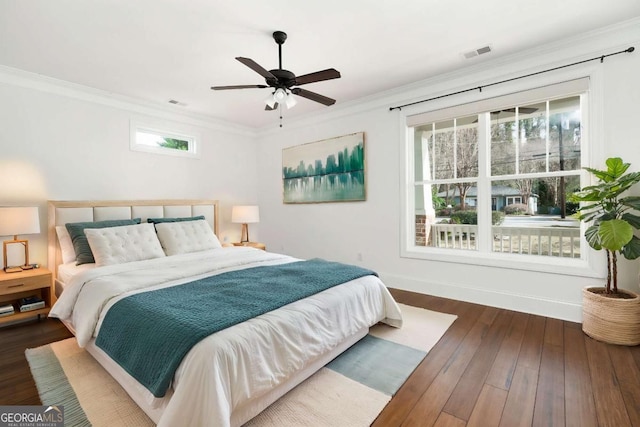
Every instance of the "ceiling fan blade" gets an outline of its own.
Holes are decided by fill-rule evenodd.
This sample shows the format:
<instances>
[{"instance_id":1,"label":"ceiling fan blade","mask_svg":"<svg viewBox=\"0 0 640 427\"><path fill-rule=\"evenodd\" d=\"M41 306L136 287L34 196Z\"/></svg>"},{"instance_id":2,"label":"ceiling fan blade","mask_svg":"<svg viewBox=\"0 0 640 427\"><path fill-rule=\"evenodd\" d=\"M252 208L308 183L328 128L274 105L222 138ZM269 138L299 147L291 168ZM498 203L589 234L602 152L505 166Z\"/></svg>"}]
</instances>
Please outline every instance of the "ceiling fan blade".
<instances>
[{"instance_id":1,"label":"ceiling fan blade","mask_svg":"<svg viewBox=\"0 0 640 427\"><path fill-rule=\"evenodd\" d=\"M264 85L237 85L233 86L214 86L210 88L213 90L222 90L239 89L260 88L267 88L270 86Z\"/></svg>"},{"instance_id":2,"label":"ceiling fan blade","mask_svg":"<svg viewBox=\"0 0 640 427\"><path fill-rule=\"evenodd\" d=\"M268 105L265 106L265 110L268 111L273 111L278 109L278 104L277 102L275 103L274 104L273 108L272 108Z\"/></svg>"},{"instance_id":3,"label":"ceiling fan blade","mask_svg":"<svg viewBox=\"0 0 640 427\"><path fill-rule=\"evenodd\" d=\"M294 88L290 90L294 94L325 105L328 106L335 104L336 100L327 97L304 89L298 88Z\"/></svg>"},{"instance_id":4,"label":"ceiling fan blade","mask_svg":"<svg viewBox=\"0 0 640 427\"><path fill-rule=\"evenodd\" d=\"M341 76L339 72L332 68L296 77L296 85L302 85L315 82L333 79L340 78Z\"/></svg>"},{"instance_id":5,"label":"ceiling fan blade","mask_svg":"<svg viewBox=\"0 0 640 427\"><path fill-rule=\"evenodd\" d=\"M262 76L266 79L272 79L277 80L277 78L272 74L254 61L249 58L240 57L236 57L236 61L237 60L253 70Z\"/></svg>"}]
</instances>

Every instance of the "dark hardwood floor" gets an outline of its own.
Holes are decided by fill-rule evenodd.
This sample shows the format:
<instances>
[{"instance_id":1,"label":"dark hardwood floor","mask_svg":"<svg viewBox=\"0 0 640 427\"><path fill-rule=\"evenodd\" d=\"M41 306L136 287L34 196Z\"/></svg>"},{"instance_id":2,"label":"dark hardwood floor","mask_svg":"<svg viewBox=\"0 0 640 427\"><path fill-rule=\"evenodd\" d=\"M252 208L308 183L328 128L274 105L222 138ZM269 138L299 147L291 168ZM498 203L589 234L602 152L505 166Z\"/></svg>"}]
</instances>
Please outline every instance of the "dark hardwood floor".
<instances>
[{"instance_id":1,"label":"dark hardwood floor","mask_svg":"<svg viewBox=\"0 0 640 427\"><path fill-rule=\"evenodd\" d=\"M41 405L40 399L29 369L24 353L27 348L34 348L73 336L62 323L54 319L45 319L38 321L34 316L34 319L18 324L0 327L0 405Z\"/></svg>"},{"instance_id":2,"label":"dark hardwood floor","mask_svg":"<svg viewBox=\"0 0 640 427\"><path fill-rule=\"evenodd\" d=\"M579 426L640 426L640 347L626 347L603 344L584 335L579 324L403 291L391 290L398 302L457 315L457 319L439 342L421 363L374 423L375 427L398 426ZM0 405L39 404L39 398L24 356L24 350L72 336L60 322L49 319L0 328Z\"/></svg>"}]
</instances>

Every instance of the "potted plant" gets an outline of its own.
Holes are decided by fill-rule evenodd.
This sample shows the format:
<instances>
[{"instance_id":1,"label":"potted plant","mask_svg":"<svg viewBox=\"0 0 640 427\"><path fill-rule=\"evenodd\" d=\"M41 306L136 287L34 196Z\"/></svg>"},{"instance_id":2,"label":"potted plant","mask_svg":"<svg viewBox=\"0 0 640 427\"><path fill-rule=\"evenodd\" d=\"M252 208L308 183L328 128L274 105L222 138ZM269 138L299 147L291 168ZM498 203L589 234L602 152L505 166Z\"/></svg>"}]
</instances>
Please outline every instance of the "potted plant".
<instances>
[{"instance_id":1,"label":"potted plant","mask_svg":"<svg viewBox=\"0 0 640 427\"><path fill-rule=\"evenodd\" d=\"M618 289L617 255L632 260L640 257L640 239L634 235L634 230L640 229L640 217L634 212L640 210L640 197L624 196L625 192L640 181L640 172L626 173L630 165L618 157L606 159L607 170L585 168L599 180L596 185L588 186L570 196L568 201L582 204L575 216L581 220L592 224L585 230L585 237L589 245L596 250L604 250L607 257L607 279L605 287L588 287L583 290L583 332L595 339L613 344L632 345L640 344L640 297L636 293Z\"/></svg>"}]
</instances>

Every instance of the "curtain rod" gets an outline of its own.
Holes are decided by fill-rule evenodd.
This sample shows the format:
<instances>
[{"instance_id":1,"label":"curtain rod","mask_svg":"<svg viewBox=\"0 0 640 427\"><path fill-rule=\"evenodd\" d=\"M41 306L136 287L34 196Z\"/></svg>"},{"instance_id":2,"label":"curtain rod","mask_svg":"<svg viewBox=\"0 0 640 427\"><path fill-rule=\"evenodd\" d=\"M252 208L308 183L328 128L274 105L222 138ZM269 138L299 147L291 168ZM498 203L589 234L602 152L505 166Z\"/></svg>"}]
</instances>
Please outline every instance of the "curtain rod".
<instances>
[{"instance_id":1,"label":"curtain rod","mask_svg":"<svg viewBox=\"0 0 640 427\"><path fill-rule=\"evenodd\" d=\"M504 80L459 91L426 99L389 108L389 111L400 110L404 107L410 106L443 98L459 94L477 90L482 93L482 89L488 87L516 80L537 75L588 62L598 60L602 63L605 58L623 53L631 53L636 49L632 46L624 50L613 53L592 58L556 67L528 74Z\"/></svg>"}]
</instances>

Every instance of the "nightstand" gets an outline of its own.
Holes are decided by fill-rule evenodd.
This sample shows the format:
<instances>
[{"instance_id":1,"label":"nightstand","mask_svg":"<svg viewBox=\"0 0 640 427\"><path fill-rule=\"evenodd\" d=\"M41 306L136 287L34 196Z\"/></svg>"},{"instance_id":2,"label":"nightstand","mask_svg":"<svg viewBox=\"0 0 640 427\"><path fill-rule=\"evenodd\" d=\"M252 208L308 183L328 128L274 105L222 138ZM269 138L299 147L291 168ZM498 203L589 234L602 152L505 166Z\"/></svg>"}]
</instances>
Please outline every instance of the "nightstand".
<instances>
[{"instance_id":1,"label":"nightstand","mask_svg":"<svg viewBox=\"0 0 640 427\"><path fill-rule=\"evenodd\" d=\"M0 316L0 325L10 322L27 318L33 316L45 315L49 313L51 306L51 296L52 274L47 268L37 268L15 273L6 273L0 270L0 305L12 304L14 307L14 314L4 316ZM20 308L18 304L19 299L38 295L45 303L45 307L25 312L20 312Z\"/></svg>"},{"instance_id":2,"label":"nightstand","mask_svg":"<svg viewBox=\"0 0 640 427\"><path fill-rule=\"evenodd\" d=\"M267 251L266 250L266 246L264 243L254 242L241 242L243 243L234 242L233 245L236 246L246 246L255 248L263 250Z\"/></svg>"}]
</instances>

